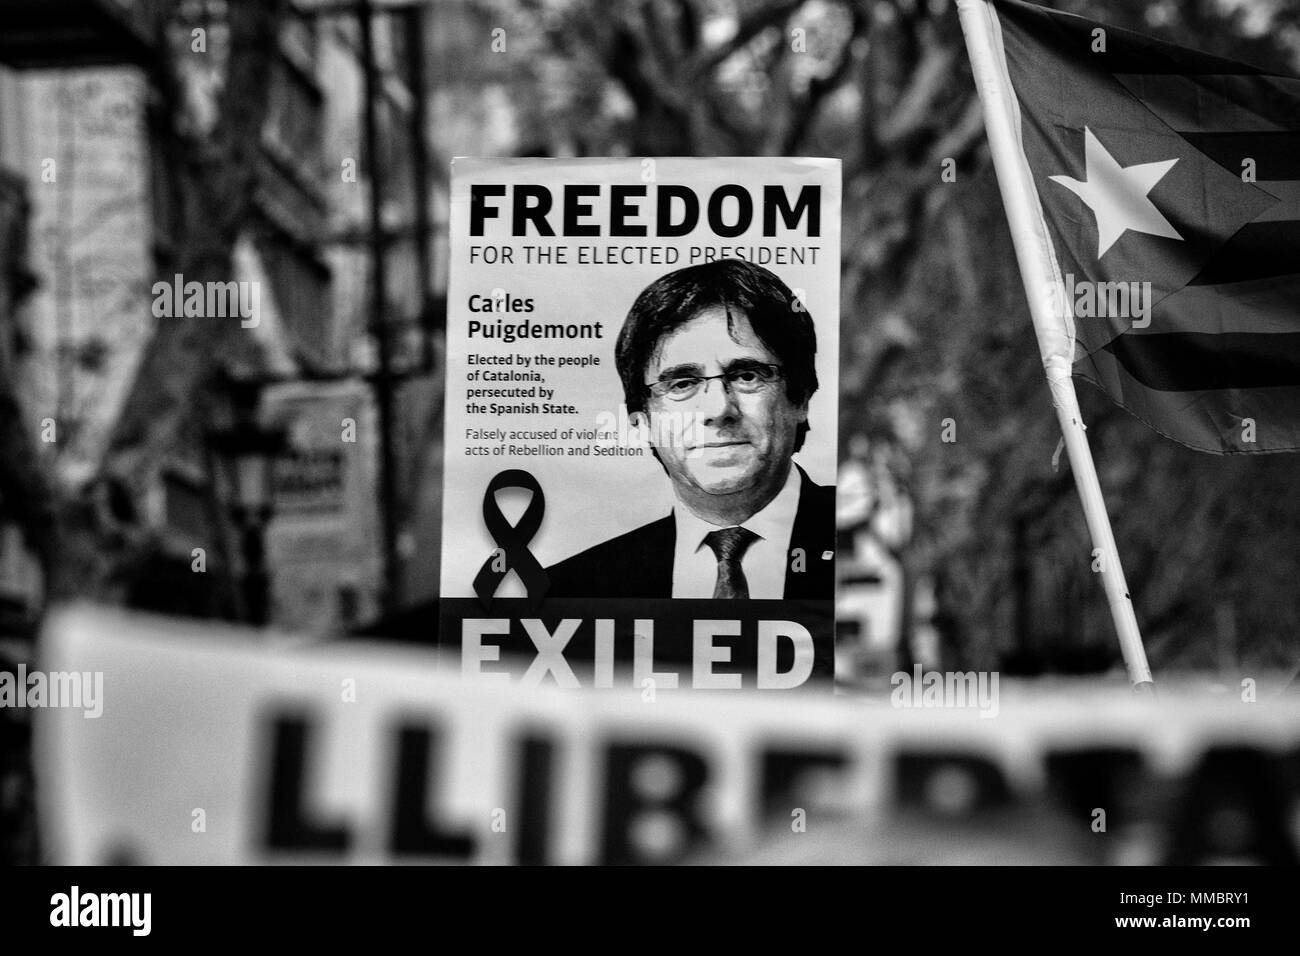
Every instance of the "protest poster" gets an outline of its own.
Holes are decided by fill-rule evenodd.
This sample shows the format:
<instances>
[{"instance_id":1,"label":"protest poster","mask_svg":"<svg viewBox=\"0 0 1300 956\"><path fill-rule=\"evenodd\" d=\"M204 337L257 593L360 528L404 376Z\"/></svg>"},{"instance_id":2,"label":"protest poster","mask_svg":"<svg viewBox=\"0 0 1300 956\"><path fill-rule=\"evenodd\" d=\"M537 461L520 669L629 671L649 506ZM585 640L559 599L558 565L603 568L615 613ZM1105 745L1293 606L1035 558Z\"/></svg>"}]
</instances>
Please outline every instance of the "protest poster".
<instances>
[{"instance_id":1,"label":"protest poster","mask_svg":"<svg viewBox=\"0 0 1300 956\"><path fill-rule=\"evenodd\" d=\"M499 682L531 677L568 686L634 686L649 693L676 688L792 689L833 676L840 195L839 160L779 158L458 159L452 164L443 537L439 647L466 677Z\"/></svg>"}]
</instances>

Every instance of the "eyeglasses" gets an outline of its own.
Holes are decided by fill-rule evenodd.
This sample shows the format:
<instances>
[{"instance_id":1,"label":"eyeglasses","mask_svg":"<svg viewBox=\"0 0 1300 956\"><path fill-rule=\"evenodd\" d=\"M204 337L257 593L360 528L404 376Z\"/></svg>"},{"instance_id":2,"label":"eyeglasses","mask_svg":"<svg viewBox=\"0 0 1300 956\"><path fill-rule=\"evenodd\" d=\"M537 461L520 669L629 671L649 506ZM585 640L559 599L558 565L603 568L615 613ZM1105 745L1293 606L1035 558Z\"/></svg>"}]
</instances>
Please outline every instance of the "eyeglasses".
<instances>
[{"instance_id":1,"label":"eyeglasses","mask_svg":"<svg viewBox=\"0 0 1300 956\"><path fill-rule=\"evenodd\" d=\"M735 394L753 394L762 391L781 378L782 366L757 362L735 366L720 375L707 376L677 375L646 384L652 395L674 401L685 401L696 395L709 381L718 379L722 380L726 389Z\"/></svg>"}]
</instances>

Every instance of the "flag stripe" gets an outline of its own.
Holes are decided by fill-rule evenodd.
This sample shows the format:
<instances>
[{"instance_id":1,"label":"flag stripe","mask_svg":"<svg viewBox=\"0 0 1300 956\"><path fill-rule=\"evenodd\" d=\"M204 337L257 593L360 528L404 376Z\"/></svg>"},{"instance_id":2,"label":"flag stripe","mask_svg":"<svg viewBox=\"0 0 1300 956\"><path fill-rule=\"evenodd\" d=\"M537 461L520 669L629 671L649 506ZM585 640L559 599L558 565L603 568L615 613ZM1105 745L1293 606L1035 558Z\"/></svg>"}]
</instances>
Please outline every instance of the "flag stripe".
<instances>
[{"instance_id":1,"label":"flag stripe","mask_svg":"<svg viewBox=\"0 0 1300 956\"><path fill-rule=\"evenodd\" d=\"M1115 34L1128 32L1109 27L1108 52L1094 54L1101 68L1117 76L1127 74L1205 76L1271 76L1268 72L1250 65L1216 57L1212 55L1179 48L1161 41L1130 33L1125 39L1138 38L1121 44L1115 44L1112 39Z\"/></svg>"},{"instance_id":2,"label":"flag stripe","mask_svg":"<svg viewBox=\"0 0 1300 956\"><path fill-rule=\"evenodd\" d=\"M1075 364L1075 376L1092 383L1152 429L1193 449L1220 454L1259 453L1300 451L1300 387L1279 387L1266 389L1164 392L1148 388L1137 382L1111 352L1101 350ZM1246 441L1248 424L1252 426L1254 441Z\"/></svg>"},{"instance_id":3,"label":"flag stripe","mask_svg":"<svg viewBox=\"0 0 1300 956\"><path fill-rule=\"evenodd\" d=\"M1104 26L1078 16L1045 9L1028 4L994 0L999 19L1016 25L1055 47L1058 52L1077 59L1080 67L1104 73L1150 75L1179 74L1183 75L1268 76L1268 72L1244 63L1181 47L1118 27ZM1104 30L1105 51L1094 50L1096 42L1093 31L1099 28Z\"/></svg>"},{"instance_id":4,"label":"flag stripe","mask_svg":"<svg viewBox=\"0 0 1300 956\"><path fill-rule=\"evenodd\" d=\"M1227 332L1273 334L1300 330L1300 317L1297 313L1297 305L1300 301L1300 264L1295 274L1258 281L1208 286L1187 286L1172 293L1156 303L1151 317L1152 323L1148 330L1131 329L1123 334L1158 334L1176 332Z\"/></svg>"},{"instance_id":5,"label":"flag stripe","mask_svg":"<svg viewBox=\"0 0 1300 956\"><path fill-rule=\"evenodd\" d=\"M1179 131L1230 132L1234 131L1255 132L1286 129L1295 125L1295 102L1300 96L1300 78L1271 76L1175 75L1148 76L1137 74L1127 74L1114 77L1120 84L1169 128Z\"/></svg>"},{"instance_id":6,"label":"flag stripe","mask_svg":"<svg viewBox=\"0 0 1300 956\"><path fill-rule=\"evenodd\" d=\"M1190 281L1189 285L1216 285L1290 275L1300 270L1300 220L1252 222L1243 227L1219 249L1198 275Z\"/></svg>"},{"instance_id":7,"label":"flag stripe","mask_svg":"<svg viewBox=\"0 0 1300 956\"><path fill-rule=\"evenodd\" d=\"M1222 333L1173 333L1140 335L1122 334L1104 346L1136 381L1148 388L1164 392L1202 391L1300 386L1300 333L1259 334L1226 332Z\"/></svg>"},{"instance_id":8,"label":"flag stripe","mask_svg":"<svg viewBox=\"0 0 1300 956\"><path fill-rule=\"evenodd\" d=\"M1249 158L1255 161L1255 173L1257 180L1300 180L1300 131L1283 131L1279 132L1185 132L1179 133L1197 149L1225 169L1239 175L1243 172L1243 160Z\"/></svg>"}]
</instances>

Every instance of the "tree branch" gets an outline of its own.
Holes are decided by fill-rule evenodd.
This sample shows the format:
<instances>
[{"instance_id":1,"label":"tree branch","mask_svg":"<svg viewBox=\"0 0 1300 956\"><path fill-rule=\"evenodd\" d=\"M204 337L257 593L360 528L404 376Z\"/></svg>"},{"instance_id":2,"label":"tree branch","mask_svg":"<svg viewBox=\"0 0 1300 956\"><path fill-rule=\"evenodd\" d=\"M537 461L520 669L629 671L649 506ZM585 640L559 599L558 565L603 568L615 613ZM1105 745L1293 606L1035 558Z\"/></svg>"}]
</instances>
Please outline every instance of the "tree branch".
<instances>
[{"instance_id":1,"label":"tree branch","mask_svg":"<svg viewBox=\"0 0 1300 956\"><path fill-rule=\"evenodd\" d=\"M825 77L817 77L812 80L805 95L792 111L793 117L792 122L782 138L779 154L788 155L797 152L800 144L812 124L825 97L838 88L843 82L853 62L853 47L866 28L866 20L858 6L850 5L850 29L844 41L835 65Z\"/></svg>"},{"instance_id":2,"label":"tree branch","mask_svg":"<svg viewBox=\"0 0 1300 956\"><path fill-rule=\"evenodd\" d=\"M689 69L690 80L688 85L692 85L746 45L767 28L786 22L806 0L780 0L760 8L741 20L736 32L729 40L715 48L705 51L699 55Z\"/></svg>"}]
</instances>

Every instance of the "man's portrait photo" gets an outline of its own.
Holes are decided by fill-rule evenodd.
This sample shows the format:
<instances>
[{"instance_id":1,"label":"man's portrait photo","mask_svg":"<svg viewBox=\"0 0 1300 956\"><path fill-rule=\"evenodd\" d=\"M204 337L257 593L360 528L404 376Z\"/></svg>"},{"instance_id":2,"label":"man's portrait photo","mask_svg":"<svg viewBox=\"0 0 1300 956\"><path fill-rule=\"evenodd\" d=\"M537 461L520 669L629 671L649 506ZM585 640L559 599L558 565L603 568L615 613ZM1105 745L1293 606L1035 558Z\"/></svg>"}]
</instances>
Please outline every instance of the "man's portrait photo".
<instances>
[{"instance_id":1,"label":"man's portrait photo","mask_svg":"<svg viewBox=\"0 0 1300 956\"><path fill-rule=\"evenodd\" d=\"M551 597L832 600L834 594L835 488L815 484L794 459L809 432L808 401L819 386L814 364L817 346L813 317L781 279L765 268L744 260L727 258L680 269L660 277L638 295L616 340L615 359L631 424L648 434L651 450L671 482L675 503L670 514L574 555L548 569Z\"/></svg>"}]
</instances>

